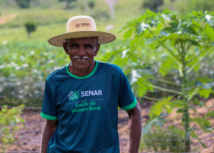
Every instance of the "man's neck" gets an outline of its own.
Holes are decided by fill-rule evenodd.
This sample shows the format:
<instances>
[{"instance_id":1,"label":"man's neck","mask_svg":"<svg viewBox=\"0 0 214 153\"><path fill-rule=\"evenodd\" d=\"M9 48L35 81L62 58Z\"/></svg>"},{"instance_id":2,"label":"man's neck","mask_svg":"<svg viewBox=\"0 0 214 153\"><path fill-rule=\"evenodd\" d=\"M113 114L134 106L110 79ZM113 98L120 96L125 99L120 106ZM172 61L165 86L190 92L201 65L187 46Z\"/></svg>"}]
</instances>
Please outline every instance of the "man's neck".
<instances>
[{"instance_id":1,"label":"man's neck","mask_svg":"<svg viewBox=\"0 0 214 153\"><path fill-rule=\"evenodd\" d=\"M73 74L77 76L81 76L79 77L85 76L91 73L94 69L96 63L94 60L94 64L90 67L89 68L80 70L75 68L76 67L72 66L72 62L69 66L69 71L72 75Z\"/></svg>"}]
</instances>

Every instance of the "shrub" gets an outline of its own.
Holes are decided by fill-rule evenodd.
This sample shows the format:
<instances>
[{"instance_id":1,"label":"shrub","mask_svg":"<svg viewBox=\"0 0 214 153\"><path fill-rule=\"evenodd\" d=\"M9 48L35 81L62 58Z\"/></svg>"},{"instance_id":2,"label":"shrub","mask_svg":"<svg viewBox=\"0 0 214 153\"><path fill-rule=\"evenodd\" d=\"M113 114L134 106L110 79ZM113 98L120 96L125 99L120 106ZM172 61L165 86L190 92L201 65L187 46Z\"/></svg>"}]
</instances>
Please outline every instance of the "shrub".
<instances>
[{"instance_id":1,"label":"shrub","mask_svg":"<svg viewBox=\"0 0 214 153\"><path fill-rule=\"evenodd\" d=\"M162 129L159 127L157 127L142 135L142 140L140 146L140 150L152 152L171 152L176 153L185 152L185 143L182 138L183 136L184 138L184 131L177 129Z\"/></svg>"},{"instance_id":2,"label":"shrub","mask_svg":"<svg viewBox=\"0 0 214 153\"><path fill-rule=\"evenodd\" d=\"M28 34L29 39L31 37L31 33L35 31L36 31L36 26L35 22L31 21L27 21L27 23L26 21L24 25Z\"/></svg>"},{"instance_id":3,"label":"shrub","mask_svg":"<svg viewBox=\"0 0 214 153\"><path fill-rule=\"evenodd\" d=\"M21 127L24 127L24 121L20 116L22 113L24 105L21 105L17 107L14 107L10 109L8 109L6 105L5 105L0 112L0 128L1 126L0 135L0 141L1 145L0 150L1 151L5 150L8 145L13 142L17 140L18 139L17 132Z\"/></svg>"},{"instance_id":4,"label":"shrub","mask_svg":"<svg viewBox=\"0 0 214 153\"><path fill-rule=\"evenodd\" d=\"M29 8L30 6L30 0L15 0L17 5L21 8Z\"/></svg>"},{"instance_id":5,"label":"shrub","mask_svg":"<svg viewBox=\"0 0 214 153\"><path fill-rule=\"evenodd\" d=\"M144 8L145 8L149 9L155 12L158 12L158 8L162 5L164 4L163 0L148 0L144 1L144 2L142 6Z\"/></svg>"},{"instance_id":6,"label":"shrub","mask_svg":"<svg viewBox=\"0 0 214 153\"><path fill-rule=\"evenodd\" d=\"M95 1L89 1L88 4L89 8L92 9L95 7Z\"/></svg>"}]
</instances>

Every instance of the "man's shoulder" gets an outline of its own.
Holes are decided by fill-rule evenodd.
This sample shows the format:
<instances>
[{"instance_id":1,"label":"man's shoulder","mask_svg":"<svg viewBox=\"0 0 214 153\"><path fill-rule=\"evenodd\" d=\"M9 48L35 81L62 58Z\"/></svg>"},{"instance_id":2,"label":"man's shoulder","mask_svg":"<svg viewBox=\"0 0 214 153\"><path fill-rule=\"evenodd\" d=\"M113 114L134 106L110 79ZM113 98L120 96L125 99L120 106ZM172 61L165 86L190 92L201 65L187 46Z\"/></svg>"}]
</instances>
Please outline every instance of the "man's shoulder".
<instances>
[{"instance_id":1,"label":"man's shoulder","mask_svg":"<svg viewBox=\"0 0 214 153\"><path fill-rule=\"evenodd\" d=\"M46 80L49 81L57 81L55 80L61 76L65 75L66 73L66 66L63 66L63 67L56 70L49 74Z\"/></svg>"},{"instance_id":2,"label":"man's shoulder","mask_svg":"<svg viewBox=\"0 0 214 153\"><path fill-rule=\"evenodd\" d=\"M120 67L117 65L109 63L101 62L99 60L99 66L103 69L113 71L121 72L122 71Z\"/></svg>"}]
</instances>

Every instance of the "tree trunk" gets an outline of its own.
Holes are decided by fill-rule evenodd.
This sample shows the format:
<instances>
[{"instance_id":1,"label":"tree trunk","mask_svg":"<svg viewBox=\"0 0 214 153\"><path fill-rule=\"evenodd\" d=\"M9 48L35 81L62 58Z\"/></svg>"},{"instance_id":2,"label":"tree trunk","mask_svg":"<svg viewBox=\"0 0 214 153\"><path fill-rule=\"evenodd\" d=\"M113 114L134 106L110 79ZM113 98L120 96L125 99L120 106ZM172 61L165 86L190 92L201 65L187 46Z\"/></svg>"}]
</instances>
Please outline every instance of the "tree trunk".
<instances>
[{"instance_id":1,"label":"tree trunk","mask_svg":"<svg viewBox=\"0 0 214 153\"><path fill-rule=\"evenodd\" d=\"M66 7L64 8L69 9L70 3L70 1L68 0L66 0Z\"/></svg>"},{"instance_id":2,"label":"tree trunk","mask_svg":"<svg viewBox=\"0 0 214 153\"><path fill-rule=\"evenodd\" d=\"M31 32L29 32L28 35L28 39L32 38L31 37Z\"/></svg>"},{"instance_id":3,"label":"tree trunk","mask_svg":"<svg viewBox=\"0 0 214 153\"><path fill-rule=\"evenodd\" d=\"M187 97L186 99L186 95L185 91L187 87L187 76L186 67L187 63L185 59L186 59L186 54L185 50L183 46L183 44L181 44L182 48L181 56L181 60L183 69L182 72L183 70L182 85L182 89L183 99L184 103L183 103L185 110L183 114L184 121L185 135L185 152L189 152L191 151L190 136L189 131L190 133L189 124L190 120L189 115L189 105Z\"/></svg>"},{"instance_id":4,"label":"tree trunk","mask_svg":"<svg viewBox=\"0 0 214 153\"><path fill-rule=\"evenodd\" d=\"M117 1L118 0L105 0L105 1L108 5L110 10L111 18L112 19L114 20L115 18L114 5Z\"/></svg>"},{"instance_id":5,"label":"tree trunk","mask_svg":"<svg viewBox=\"0 0 214 153\"><path fill-rule=\"evenodd\" d=\"M88 12L87 4L87 0L84 0L84 13L87 14Z\"/></svg>"},{"instance_id":6,"label":"tree trunk","mask_svg":"<svg viewBox=\"0 0 214 153\"><path fill-rule=\"evenodd\" d=\"M114 6L114 2L115 1L111 0L109 4L110 11L111 15L111 19L115 20L113 19L115 19Z\"/></svg>"}]
</instances>

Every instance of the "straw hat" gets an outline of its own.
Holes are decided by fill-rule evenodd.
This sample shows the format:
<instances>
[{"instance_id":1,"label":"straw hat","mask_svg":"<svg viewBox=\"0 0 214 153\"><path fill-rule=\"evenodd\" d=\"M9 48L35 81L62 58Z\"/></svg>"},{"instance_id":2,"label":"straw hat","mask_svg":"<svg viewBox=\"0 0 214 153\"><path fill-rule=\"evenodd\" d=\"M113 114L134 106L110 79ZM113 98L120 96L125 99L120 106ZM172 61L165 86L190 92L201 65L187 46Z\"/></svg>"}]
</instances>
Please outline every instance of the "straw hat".
<instances>
[{"instance_id":1,"label":"straw hat","mask_svg":"<svg viewBox=\"0 0 214 153\"><path fill-rule=\"evenodd\" d=\"M65 39L77 38L86 37L98 37L98 43L103 44L111 42L115 40L116 38L116 36L110 33L98 31L96 30L96 26L95 22L93 18L88 16L77 16L70 18L67 23L66 33L50 38L48 41L51 45L63 47L63 42L65 42Z\"/></svg>"}]
</instances>

